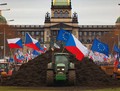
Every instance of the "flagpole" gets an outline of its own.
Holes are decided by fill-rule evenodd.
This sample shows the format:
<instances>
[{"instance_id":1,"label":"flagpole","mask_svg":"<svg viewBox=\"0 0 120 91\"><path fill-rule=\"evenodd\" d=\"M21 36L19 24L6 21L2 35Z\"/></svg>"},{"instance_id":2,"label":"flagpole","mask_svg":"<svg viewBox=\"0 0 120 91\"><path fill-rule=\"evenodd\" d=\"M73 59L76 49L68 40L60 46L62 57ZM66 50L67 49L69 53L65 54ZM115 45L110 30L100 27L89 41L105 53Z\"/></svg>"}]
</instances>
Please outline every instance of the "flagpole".
<instances>
[{"instance_id":1,"label":"flagpole","mask_svg":"<svg viewBox=\"0 0 120 91\"><path fill-rule=\"evenodd\" d=\"M26 32L25 34L25 39L23 49L23 53L24 55L25 48L26 36ZM26 57L24 61L25 61L24 64L26 61ZM25 55L26 55L26 54L25 53Z\"/></svg>"},{"instance_id":2,"label":"flagpole","mask_svg":"<svg viewBox=\"0 0 120 91\"><path fill-rule=\"evenodd\" d=\"M119 47L119 33L118 35L118 49Z\"/></svg>"},{"instance_id":3,"label":"flagpole","mask_svg":"<svg viewBox=\"0 0 120 91\"><path fill-rule=\"evenodd\" d=\"M5 34L5 27L4 29L4 62L5 60L5 56L6 52L5 54L6 48L6 44L5 41L6 43L5 39L6 35Z\"/></svg>"},{"instance_id":4,"label":"flagpole","mask_svg":"<svg viewBox=\"0 0 120 91\"><path fill-rule=\"evenodd\" d=\"M10 47L10 51L11 55L10 55L13 59L14 61L15 66L16 65L13 54L11 49Z\"/></svg>"},{"instance_id":5,"label":"flagpole","mask_svg":"<svg viewBox=\"0 0 120 91\"><path fill-rule=\"evenodd\" d=\"M112 48L112 52L111 53L113 54L115 43L115 41Z\"/></svg>"},{"instance_id":6,"label":"flagpole","mask_svg":"<svg viewBox=\"0 0 120 91\"><path fill-rule=\"evenodd\" d=\"M63 48L62 53L64 52L65 48Z\"/></svg>"}]
</instances>

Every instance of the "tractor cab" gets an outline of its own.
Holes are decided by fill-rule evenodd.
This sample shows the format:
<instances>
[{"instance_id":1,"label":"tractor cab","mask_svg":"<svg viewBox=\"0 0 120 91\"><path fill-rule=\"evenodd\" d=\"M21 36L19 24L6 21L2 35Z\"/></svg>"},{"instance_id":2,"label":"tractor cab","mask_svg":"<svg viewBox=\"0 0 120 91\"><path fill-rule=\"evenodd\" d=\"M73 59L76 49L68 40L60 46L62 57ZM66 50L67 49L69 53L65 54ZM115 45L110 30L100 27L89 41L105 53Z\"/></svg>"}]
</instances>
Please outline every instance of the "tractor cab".
<instances>
[{"instance_id":1,"label":"tractor cab","mask_svg":"<svg viewBox=\"0 0 120 91\"><path fill-rule=\"evenodd\" d=\"M62 71L67 72L68 72L69 60L68 55L66 54L55 54L54 58L55 56L54 60L55 58L55 70L56 72L60 71L64 72Z\"/></svg>"},{"instance_id":2,"label":"tractor cab","mask_svg":"<svg viewBox=\"0 0 120 91\"><path fill-rule=\"evenodd\" d=\"M70 58L68 57L70 57L69 53L54 53L52 56L52 60L49 64L48 62L47 71L47 85L53 85L53 83L57 81L58 82L62 82L60 81L67 82L71 85L74 85L75 83L76 76L75 72L75 68L74 63L70 62Z\"/></svg>"},{"instance_id":3,"label":"tractor cab","mask_svg":"<svg viewBox=\"0 0 120 91\"><path fill-rule=\"evenodd\" d=\"M65 73L65 64L60 63L62 64L57 64L56 71L57 73L61 72L59 73Z\"/></svg>"},{"instance_id":4,"label":"tractor cab","mask_svg":"<svg viewBox=\"0 0 120 91\"><path fill-rule=\"evenodd\" d=\"M4 62L0 61L0 82L4 81L3 80L8 78L8 76L11 76L7 74L10 72L9 71L9 63L4 61L2 61Z\"/></svg>"},{"instance_id":5,"label":"tractor cab","mask_svg":"<svg viewBox=\"0 0 120 91\"><path fill-rule=\"evenodd\" d=\"M9 68L9 66L8 62L0 62L0 71L2 72L3 71L8 72Z\"/></svg>"}]
</instances>

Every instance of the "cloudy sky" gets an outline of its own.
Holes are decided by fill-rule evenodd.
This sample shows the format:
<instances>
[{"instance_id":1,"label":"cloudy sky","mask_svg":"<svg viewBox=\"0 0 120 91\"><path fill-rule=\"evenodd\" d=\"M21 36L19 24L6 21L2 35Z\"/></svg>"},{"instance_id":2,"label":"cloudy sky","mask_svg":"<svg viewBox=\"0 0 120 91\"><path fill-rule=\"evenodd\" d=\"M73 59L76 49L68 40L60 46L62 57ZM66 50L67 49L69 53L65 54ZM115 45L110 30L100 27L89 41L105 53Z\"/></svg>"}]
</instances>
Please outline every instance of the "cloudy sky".
<instances>
[{"instance_id":1,"label":"cloudy sky","mask_svg":"<svg viewBox=\"0 0 120 91\"><path fill-rule=\"evenodd\" d=\"M78 14L79 25L113 25L115 24L116 20L120 15L120 5L117 4L120 3L120 0L72 0L72 12L77 12ZM51 0L0 0L0 3L2 3L6 2L8 4L5 6L0 6L0 9L6 9L10 8L12 10L8 11L2 11L3 16L9 21L9 20L14 19L14 21L10 22L7 23L12 24L18 24L35 25L42 25L44 24L45 16L46 11L51 13L50 7L51 9Z\"/></svg>"}]
</instances>

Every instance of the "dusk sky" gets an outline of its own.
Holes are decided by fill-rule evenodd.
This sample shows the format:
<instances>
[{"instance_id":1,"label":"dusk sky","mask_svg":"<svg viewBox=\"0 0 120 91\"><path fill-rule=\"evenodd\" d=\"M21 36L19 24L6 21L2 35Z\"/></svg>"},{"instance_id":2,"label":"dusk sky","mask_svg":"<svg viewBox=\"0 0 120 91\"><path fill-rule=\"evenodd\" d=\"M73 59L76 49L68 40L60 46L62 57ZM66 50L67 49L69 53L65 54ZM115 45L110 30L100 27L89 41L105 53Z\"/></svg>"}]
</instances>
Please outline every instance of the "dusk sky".
<instances>
[{"instance_id":1,"label":"dusk sky","mask_svg":"<svg viewBox=\"0 0 120 91\"><path fill-rule=\"evenodd\" d=\"M120 5L117 4L120 3L120 0L72 0L72 12L76 12L78 13L78 17L79 25L114 25L116 21L116 20L120 15ZM9 5L4 6L0 6L0 9L6 9L10 8L12 10L8 11L2 11L2 15L8 20L14 19L14 21L10 22L8 22L8 24L12 24L17 25L17 24L34 25L44 25L45 16L46 12L52 13L51 12L51 0L0 0L0 3L2 3L6 2Z\"/></svg>"}]
</instances>

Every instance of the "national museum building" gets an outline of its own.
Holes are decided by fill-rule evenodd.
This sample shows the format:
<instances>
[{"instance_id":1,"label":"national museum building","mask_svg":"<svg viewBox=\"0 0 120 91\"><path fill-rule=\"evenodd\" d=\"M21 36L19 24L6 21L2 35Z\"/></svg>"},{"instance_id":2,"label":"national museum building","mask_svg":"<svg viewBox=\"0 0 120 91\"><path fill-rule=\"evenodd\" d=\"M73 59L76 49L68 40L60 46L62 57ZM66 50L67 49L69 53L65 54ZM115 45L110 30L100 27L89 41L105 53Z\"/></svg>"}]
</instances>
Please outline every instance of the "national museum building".
<instances>
[{"instance_id":1,"label":"national museum building","mask_svg":"<svg viewBox=\"0 0 120 91\"><path fill-rule=\"evenodd\" d=\"M9 25L13 27L17 30L17 33L22 35L23 43L24 41L26 31L27 32L34 38L38 40L42 45L44 44L48 46L48 47L54 43L55 42L56 44L56 38L58 33L58 29L59 31L62 27L62 29L70 31L73 34L85 45L88 47L90 47L92 43L92 42L95 37L100 38L106 33L112 31L117 27L115 26L120 24L120 16L117 20L115 25L78 25L78 16L76 12L72 12L72 9L71 0L52 0L51 3L51 15L48 11L45 15L45 18L44 25Z\"/></svg>"}]
</instances>

